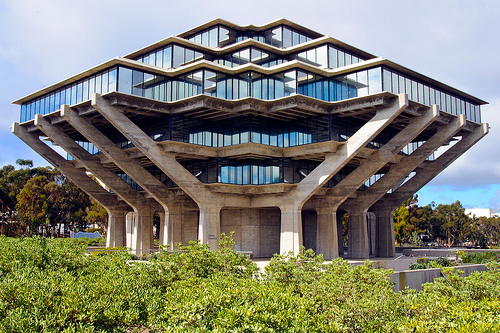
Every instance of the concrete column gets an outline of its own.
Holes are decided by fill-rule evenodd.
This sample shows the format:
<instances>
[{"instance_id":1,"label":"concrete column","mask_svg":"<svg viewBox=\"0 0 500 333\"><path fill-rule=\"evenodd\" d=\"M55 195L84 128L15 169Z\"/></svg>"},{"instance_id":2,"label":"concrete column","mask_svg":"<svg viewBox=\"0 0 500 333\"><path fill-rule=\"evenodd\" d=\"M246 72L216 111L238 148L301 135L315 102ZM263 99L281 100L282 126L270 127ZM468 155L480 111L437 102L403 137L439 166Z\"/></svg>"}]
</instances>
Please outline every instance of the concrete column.
<instances>
[{"instance_id":1,"label":"concrete column","mask_svg":"<svg viewBox=\"0 0 500 333\"><path fill-rule=\"evenodd\" d=\"M130 212L126 214L126 247L130 249L134 249L136 248L136 244L134 241L134 236L133 236L135 224L135 220L134 216L135 212Z\"/></svg>"},{"instance_id":2,"label":"concrete column","mask_svg":"<svg viewBox=\"0 0 500 333\"><path fill-rule=\"evenodd\" d=\"M199 213L199 222L198 237L203 244L210 244L210 249L214 250L218 248L218 244L220 236L220 212L221 208L215 204L210 205L202 206Z\"/></svg>"},{"instance_id":3,"label":"concrete column","mask_svg":"<svg viewBox=\"0 0 500 333\"><path fill-rule=\"evenodd\" d=\"M172 201L172 196L165 185L155 177L148 172L139 162L133 159L93 125L92 123L83 117L80 117L77 112L73 110L67 105L61 105L61 116L89 141L93 144L105 155L124 172L129 176L163 207L162 216L169 213L169 206ZM168 229L160 230L160 244L164 245L163 241L167 241L168 237Z\"/></svg>"},{"instance_id":4,"label":"concrete column","mask_svg":"<svg viewBox=\"0 0 500 333\"><path fill-rule=\"evenodd\" d=\"M104 117L131 142L190 197L196 202L200 209L199 228L199 238L202 243L210 244L212 248L216 248L218 242L220 230L220 203L225 197L211 191L201 182L177 161L175 155L166 152L163 148L159 146L141 129L121 112L118 108L113 106L99 94L94 94L92 98L92 104L99 113Z\"/></svg>"},{"instance_id":5,"label":"concrete column","mask_svg":"<svg viewBox=\"0 0 500 333\"><path fill-rule=\"evenodd\" d=\"M164 214L166 213L161 211L158 214L160 219L159 234L159 242L160 246L163 245L168 245L168 237L170 233L169 234L168 227L168 222L166 222L166 218L168 218L168 214Z\"/></svg>"},{"instance_id":6,"label":"concrete column","mask_svg":"<svg viewBox=\"0 0 500 333\"><path fill-rule=\"evenodd\" d=\"M351 258L369 259L370 254L369 243L369 238L367 224L367 210L350 210L349 213L348 242L348 249Z\"/></svg>"},{"instance_id":7,"label":"concrete column","mask_svg":"<svg viewBox=\"0 0 500 333\"><path fill-rule=\"evenodd\" d=\"M108 215L108 226L106 244L107 247L122 247L126 246L126 215L128 212L122 209L107 209Z\"/></svg>"},{"instance_id":8,"label":"concrete column","mask_svg":"<svg viewBox=\"0 0 500 333\"><path fill-rule=\"evenodd\" d=\"M378 204L372 208L376 218L376 226L377 224L376 238L377 256L390 258L396 256L395 244L394 227L393 216L394 212L394 208L390 205L384 204L382 203Z\"/></svg>"},{"instance_id":9,"label":"concrete column","mask_svg":"<svg viewBox=\"0 0 500 333\"><path fill-rule=\"evenodd\" d=\"M318 228L317 237L317 252L322 254L326 260L331 260L337 258L339 255L338 232L338 227L337 223L336 214L330 207L330 209L326 208L322 208L316 209L317 215L317 224Z\"/></svg>"},{"instance_id":10,"label":"concrete column","mask_svg":"<svg viewBox=\"0 0 500 333\"><path fill-rule=\"evenodd\" d=\"M281 211L281 221L280 244L280 253L283 254L287 253L291 251L295 254L298 254L303 243L302 226L302 216L301 209L295 205L291 204L286 204L279 206Z\"/></svg>"},{"instance_id":11,"label":"concrete column","mask_svg":"<svg viewBox=\"0 0 500 333\"><path fill-rule=\"evenodd\" d=\"M321 188L343 167L363 149L407 107L408 103L406 94L400 94L397 101L385 108L378 110L376 114L348 139L336 152L327 154L324 161L311 172L290 192L290 196L296 196L297 205L302 205L317 192Z\"/></svg>"},{"instance_id":12,"label":"concrete column","mask_svg":"<svg viewBox=\"0 0 500 333\"><path fill-rule=\"evenodd\" d=\"M346 177L339 182L335 187L329 190L327 194L331 202L335 209L341 205L347 198L359 188L372 176L378 171L404 148L410 141L414 139L434 121L439 115L438 106L434 105L424 111L420 117L416 117L409 121L408 125L385 144L377 151L372 154L367 160L361 160L361 165L359 166ZM399 105L406 105L401 100Z\"/></svg>"}]
</instances>

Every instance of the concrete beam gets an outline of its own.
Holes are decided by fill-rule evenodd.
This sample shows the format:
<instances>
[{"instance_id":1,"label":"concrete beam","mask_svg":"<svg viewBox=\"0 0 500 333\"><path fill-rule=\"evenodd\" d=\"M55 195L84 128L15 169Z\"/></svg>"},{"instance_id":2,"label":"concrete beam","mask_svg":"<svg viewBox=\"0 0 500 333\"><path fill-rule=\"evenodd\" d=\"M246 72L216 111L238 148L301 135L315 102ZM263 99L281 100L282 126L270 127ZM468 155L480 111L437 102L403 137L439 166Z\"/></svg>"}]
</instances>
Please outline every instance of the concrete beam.
<instances>
[{"instance_id":1,"label":"concrete beam","mask_svg":"<svg viewBox=\"0 0 500 333\"><path fill-rule=\"evenodd\" d=\"M475 128L471 133L465 135L456 143L434 161L426 161L425 167L417 169L414 176L391 193L387 193L376 203L377 207L383 204L395 209L434 178L469 149L480 140L489 132L489 128L488 124L484 123Z\"/></svg>"},{"instance_id":2,"label":"concrete beam","mask_svg":"<svg viewBox=\"0 0 500 333\"><path fill-rule=\"evenodd\" d=\"M61 130L52 124L40 114L36 114L34 121L35 125L44 133L81 163L95 176L99 179L115 193L134 209L135 225L134 242L131 244L126 244L137 254L149 253L153 247L153 215L158 206L156 201L146 198L138 191L134 189L121 178L113 172L103 167L99 159L88 152Z\"/></svg>"},{"instance_id":3,"label":"concrete beam","mask_svg":"<svg viewBox=\"0 0 500 333\"><path fill-rule=\"evenodd\" d=\"M73 163L65 159L55 151L39 139L38 135L32 134L30 133L18 123L13 123L12 128L12 132L17 136L31 148L41 156L49 163L62 173L86 193L103 206L108 209L119 208L131 209L128 205L118 199L116 195L109 192L88 176L85 171L74 168Z\"/></svg>"},{"instance_id":4,"label":"concrete beam","mask_svg":"<svg viewBox=\"0 0 500 333\"><path fill-rule=\"evenodd\" d=\"M281 211L281 235L280 252L285 253L290 251L298 253L303 242L302 235L302 217L301 211L304 203L323 187L323 185L353 158L404 110L408 104L408 100L406 94L400 94L396 100L386 108L380 110L352 136L342 145L338 149L335 153L326 154L325 160L308 175L294 188L285 196L277 198L277 197L262 196L253 200L252 203L255 206L272 202L272 199L276 200L277 205Z\"/></svg>"},{"instance_id":5,"label":"concrete beam","mask_svg":"<svg viewBox=\"0 0 500 333\"><path fill-rule=\"evenodd\" d=\"M147 157L188 195L197 203L200 209L199 230L199 238L202 243L207 243L213 248L217 247L220 227L219 218L210 210L214 209L220 212L221 204L219 203L222 195L211 192L208 188L178 162L173 154L165 152L163 147L159 145L153 140L133 122L122 113L120 109L112 105L99 94L92 95L92 104L100 114L104 116L107 120L140 150ZM209 219L216 219L213 222Z\"/></svg>"},{"instance_id":6,"label":"concrete beam","mask_svg":"<svg viewBox=\"0 0 500 333\"><path fill-rule=\"evenodd\" d=\"M332 189L328 193L328 199L335 210L353 193L360 187L373 175L385 165L396 155L410 142L414 139L434 121L439 115L439 111L436 104L426 110L422 116L414 118L407 126L376 152L372 154L370 158L362 162L363 163Z\"/></svg>"},{"instance_id":7,"label":"concrete beam","mask_svg":"<svg viewBox=\"0 0 500 333\"><path fill-rule=\"evenodd\" d=\"M128 205L118 199L116 195L110 193L88 176L84 170L74 168L72 162L68 161L40 140L38 136L30 133L18 123L14 123L12 127L12 132L63 174L81 189L104 207L108 214L107 247L121 247L126 245L125 240L125 221L124 216L128 211L133 210Z\"/></svg>"},{"instance_id":8,"label":"concrete beam","mask_svg":"<svg viewBox=\"0 0 500 333\"><path fill-rule=\"evenodd\" d=\"M451 139L465 124L465 115L459 115L454 121L442 128L422 145L399 163L392 166L390 170L385 174L371 186L358 195L357 198L348 200L342 205L346 210L359 209L367 209L371 206L396 185L401 183L405 177L422 163L436 150ZM347 207L353 207L350 209Z\"/></svg>"},{"instance_id":9,"label":"concrete beam","mask_svg":"<svg viewBox=\"0 0 500 333\"><path fill-rule=\"evenodd\" d=\"M162 214L164 223L166 218L167 227L162 231L169 230L168 224L173 222L169 216L169 202L172 202L174 196L165 185L150 173L137 161L130 158L129 154L123 150L119 148L106 136L91 124L91 122L84 118L79 116L77 112L73 110L67 105L61 106L61 116L77 130L81 134L94 145L116 165L129 176L162 206L163 210ZM164 245L169 244L172 248L174 245L174 241L171 234L167 232L160 237L160 244Z\"/></svg>"}]
</instances>

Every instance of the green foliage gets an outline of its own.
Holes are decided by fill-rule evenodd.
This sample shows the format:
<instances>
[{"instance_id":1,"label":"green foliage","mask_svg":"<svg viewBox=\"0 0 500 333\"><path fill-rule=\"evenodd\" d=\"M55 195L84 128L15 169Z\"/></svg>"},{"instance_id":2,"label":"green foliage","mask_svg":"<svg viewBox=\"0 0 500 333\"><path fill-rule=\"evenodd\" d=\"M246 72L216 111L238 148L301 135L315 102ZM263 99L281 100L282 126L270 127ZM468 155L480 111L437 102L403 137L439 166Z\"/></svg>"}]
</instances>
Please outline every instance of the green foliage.
<instances>
[{"instance_id":1,"label":"green foliage","mask_svg":"<svg viewBox=\"0 0 500 333\"><path fill-rule=\"evenodd\" d=\"M500 330L500 264L490 263L488 272L475 273L465 278L458 273L443 270L444 277L424 286L424 290L395 293L389 280L390 270L374 269L369 262L354 267L342 259L337 259L328 264L310 250L299 253L275 256L266 270L259 275L253 262L234 251L231 238L223 236L218 250L210 252L206 245L195 242L187 246L180 246L171 253L164 251L151 257L149 261L137 260L122 249L107 249L90 255L85 251L88 241L84 239L9 238L0 236L0 332L137 332L146 330L150 332L492 332Z\"/></svg>"},{"instance_id":2,"label":"green foliage","mask_svg":"<svg viewBox=\"0 0 500 333\"><path fill-rule=\"evenodd\" d=\"M75 226L81 229L87 224L86 208L90 205L89 197L60 173L47 167L38 167L34 168L31 160L18 159L17 163L22 167L17 170L11 165L4 166L0 171L0 233L12 236L37 232L39 226L44 226L44 231L51 233L55 231L56 225L64 224L68 226Z\"/></svg>"},{"instance_id":3,"label":"green foliage","mask_svg":"<svg viewBox=\"0 0 500 333\"><path fill-rule=\"evenodd\" d=\"M500 261L500 251L496 251L474 252L470 252L460 251L458 254L460 258L461 258L463 263L476 264L482 264L496 261Z\"/></svg>"},{"instance_id":4,"label":"green foliage","mask_svg":"<svg viewBox=\"0 0 500 333\"><path fill-rule=\"evenodd\" d=\"M424 258L418 258L416 263L412 264L409 265L410 270L424 269L433 268L439 268L455 266L456 264L457 263L451 261L447 258L443 257L439 257L434 259Z\"/></svg>"}]
</instances>

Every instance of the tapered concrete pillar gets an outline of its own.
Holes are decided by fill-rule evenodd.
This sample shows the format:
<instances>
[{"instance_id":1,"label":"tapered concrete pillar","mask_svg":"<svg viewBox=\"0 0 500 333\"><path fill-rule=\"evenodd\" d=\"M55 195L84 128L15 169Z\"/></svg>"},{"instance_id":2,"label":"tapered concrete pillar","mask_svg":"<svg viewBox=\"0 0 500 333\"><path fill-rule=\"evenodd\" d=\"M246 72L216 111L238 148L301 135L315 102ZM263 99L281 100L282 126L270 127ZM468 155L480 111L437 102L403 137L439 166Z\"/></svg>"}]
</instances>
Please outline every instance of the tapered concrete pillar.
<instances>
[{"instance_id":1,"label":"tapered concrete pillar","mask_svg":"<svg viewBox=\"0 0 500 333\"><path fill-rule=\"evenodd\" d=\"M281 215L281 223L280 246L280 253L283 254L290 252L297 254L300 252L300 249L303 244L302 225L302 214L301 210L296 205L290 204L280 205Z\"/></svg>"},{"instance_id":2,"label":"tapered concrete pillar","mask_svg":"<svg viewBox=\"0 0 500 333\"><path fill-rule=\"evenodd\" d=\"M394 210L392 206L381 202L380 203L371 208L376 217L377 230L376 233L376 249L378 257L386 257L390 258L396 256L395 244L394 225L393 218Z\"/></svg>"},{"instance_id":3,"label":"tapered concrete pillar","mask_svg":"<svg viewBox=\"0 0 500 333\"><path fill-rule=\"evenodd\" d=\"M107 247L126 247L126 214L129 212L122 209L107 209L108 215L108 224L106 244Z\"/></svg>"},{"instance_id":4,"label":"tapered concrete pillar","mask_svg":"<svg viewBox=\"0 0 500 333\"><path fill-rule=\"evenodd\" d=\"M368 259L370 255L369 240L367 214L367 210L350 210L349 213L348 242L348 249L351 258L362 259Z\"/></svg>"},{"instance_id":5,"label":"tapered concrete pillar","mask_svg":"<svg viewBox=\"0 0 500 333\"><path fill-rule=\"evenodd\" d=\"M159 242L160 246L164 245L168 245L169 243L168 237L170 233L169 232L169 224L167 220L166 222L166 217L168 220L169 214L165 214L165 212L158 212L158 214L160 219L159 234Z\"/></svg>"},{"instance_id":6,"label":"tapered concrete pillar","mask_svg":"<svg viewBox=\"0 0 500 333\"><path fill-rule=\"evenodd\" d=\"M169 203L172 199L167 187L155 177L148 172L138 161L134 160L125 152L100 131L89 121L83 117L80 117L76 111L72 110L70 106L66 105L61 105L61 116L70 124L114 163L124 172L130 177L161 205L163 209L160 213L160 219L163 215L163 224L165 227L165 215L169 215ZM169 227L160 229L160 245L168 244L169 234Z\"/></svg>"},{"instance_id":7,"label":"tapered concrete pillar","mask_svg":"<svg viewBox=\"0 0 500 333\"><path fill-rule=\"evenodd\" d=\"M199 218L199 230L198 237L200 241L204 244L210 244L210 249L214 250L217 249L220 236L220 210L222 209L214 204L212 205L208 205L200 207Z\"/></svg>"},{"instance_id":8,"label":"tapered concrete pillar","mask_svg":"<svg viewBox=\"0 0 500 333\"><path fill-rule=\"evenodd\" d=\"M338 232L337 227L336 213L329 208L322 208L316 209L317 215L317 252L323 254L323 257L327 260L331 260L337 258L339 255Z\"/></svg>"},{"instance_id":9,"label":"tapered concrete pillar","mask_svg":"<svg viewBox=\"0 0 500 333\"><path fill-rule=\"evenodd\" d=\"M210 244L211 248L216 248L218 242L220 230L220 201L225 197L211 191L201 182L178 162L174 154L168 153L153 140L118 108L112 105L99 94L92 95L92 106L112 125L128 139L151 161L176 184L190 197L196 202L200 209L199 226L199 238L202 243Z\"/></svg>"},{"instance_id":10,"label":"tapered concrete pillar","mask_svg":"<svg viewBox=\"0 0 500 333\"><path fill-rule=\"evenodd\" d=\"M128 213L126 216L127 247L130 248L131 252L139 256L143 255L147 255L154 251L153 224L154 209L147 206L143 206L132 212Z\"/></svg>"},{"instance_id":11,"label":"tapered concrete pillar","mask_svg":"<svg viewBox=\"0 0 500 333\"><path fill-rule=\"evenodd\" d=\"M126 215L126 247L130 249L134 249L136 248L136 244L134 241L134 236L133 236L135 224L134 219L134 212L128 212Z\"/></svg>"}]
</instances>

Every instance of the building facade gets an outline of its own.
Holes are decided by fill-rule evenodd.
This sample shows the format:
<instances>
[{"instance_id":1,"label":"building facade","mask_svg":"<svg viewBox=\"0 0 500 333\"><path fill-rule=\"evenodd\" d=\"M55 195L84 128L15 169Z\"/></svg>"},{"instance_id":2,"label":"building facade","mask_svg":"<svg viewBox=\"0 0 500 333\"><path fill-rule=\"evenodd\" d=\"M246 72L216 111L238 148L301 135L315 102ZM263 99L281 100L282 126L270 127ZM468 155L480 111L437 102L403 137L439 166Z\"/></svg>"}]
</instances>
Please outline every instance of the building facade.
<instances>
[{"instance_id":1,"label":"building facade","mask_svg":"<svg viewBox=\"0 0 500 333\"><path fill-rule=\"evenodd\" d=\"M232 233L238 250L259 257L269 257L278 252L299 251L303 245L330 259L340 256L359 258L395 256L392 211L488 133L488 124L482 124L480 107L484 101L399 65L283 19L261 26L239 26L219 18L178 35L170 37L123 57L118 57L15 101L21 108L20 123L14 123L11 131L107 209L109 215L108 246L127 246L141 255L153 249L153 218L159 216L159 243L171 246L197 239L215 248L221 233ZM64 148L69 157L63 158L41 139ZM442 146L450 147L435 160L432 153ZM98 178L105 188L88 177L88 172Z\"/></svg>"}]
</instances>

